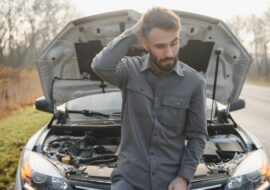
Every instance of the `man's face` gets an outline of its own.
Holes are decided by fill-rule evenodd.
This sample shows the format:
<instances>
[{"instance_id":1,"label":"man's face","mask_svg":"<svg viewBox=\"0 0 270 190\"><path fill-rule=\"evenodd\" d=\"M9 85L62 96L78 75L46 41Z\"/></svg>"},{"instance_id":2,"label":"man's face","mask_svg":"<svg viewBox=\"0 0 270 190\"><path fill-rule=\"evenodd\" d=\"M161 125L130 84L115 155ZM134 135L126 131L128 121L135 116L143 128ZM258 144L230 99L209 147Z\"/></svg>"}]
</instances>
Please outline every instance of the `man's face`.
<instances>
[{"instance_id":1,"label":"man's face","mask_svg":"<svg viewBox=\"0 0 270 190\"><path fill-rule=\"evenodd\" d=\"M173 68L176 63L179 51L180 44L179 39L179 31L177 30L166 30L158 28L153 28L149 33L144 39L143 43L144 43L145 50L146 48L150 53L150 57L153 62L160 70L165 71L169 71Z\"/></svg>"}]
</instances>

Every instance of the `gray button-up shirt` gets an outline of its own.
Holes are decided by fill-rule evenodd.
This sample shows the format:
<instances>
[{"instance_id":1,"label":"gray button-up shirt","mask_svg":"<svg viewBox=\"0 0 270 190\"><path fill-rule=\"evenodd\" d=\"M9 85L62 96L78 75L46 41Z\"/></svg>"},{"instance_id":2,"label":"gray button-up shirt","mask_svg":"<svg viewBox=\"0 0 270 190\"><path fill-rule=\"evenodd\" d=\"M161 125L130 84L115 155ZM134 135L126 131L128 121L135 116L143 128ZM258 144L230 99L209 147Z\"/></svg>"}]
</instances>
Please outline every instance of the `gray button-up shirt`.
<instances>
[{"instance_id":1,"label":"gray button-up shirt","mask_svg":"<svg viewBox=\"0 0 270 190\"><path fill-rule=\"evenodd\" d=\"M154 75L149 58L149 54L142 57L129 57L125 56L128 49L138 41L132 30L127 30L107 45L94 59L92 65L93 70L104 80L120 88L123 96L123 118L121 132L121 142L119 148L119 156L117 164L119 170L126 180L141 189L151 190L167 190L169 183L177 176L182 176L191 181L205 146L205 140L207 135L206 126L205 99L205 83L203 77L185 64L179 61L177 63L171 72L161 75Z\"/></svg>"}]
</instances>

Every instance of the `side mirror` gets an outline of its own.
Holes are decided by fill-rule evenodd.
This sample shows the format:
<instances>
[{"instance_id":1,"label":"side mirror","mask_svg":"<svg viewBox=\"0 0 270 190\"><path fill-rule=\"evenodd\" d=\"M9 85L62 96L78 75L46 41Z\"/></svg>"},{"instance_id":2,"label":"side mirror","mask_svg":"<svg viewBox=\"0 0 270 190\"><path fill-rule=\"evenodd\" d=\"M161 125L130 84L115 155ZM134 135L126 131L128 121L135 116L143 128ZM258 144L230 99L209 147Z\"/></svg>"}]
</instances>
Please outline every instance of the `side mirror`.
<instances>
[{"instance_id":1,"label":"side mirror","mask_svg":"<svg viewBox=\"0 0 270 190\"><path fill-rule=\"evenodd\" d=\"M238 110L245 108L246 102L245 104L245 100L241 99L240 99L236 100L236 101L231 103L230 106L229 110L230 112Z\"/></svg>"},{"instance_id":2,"label":"side mirror","mask_svg":"<svg viewBox=\"0 0 270 190\"><path fill-rule=\"evenodd\" d=\"M35 108L38 110L50 113L53 113L53 105L45 99L44 95L43 97L40 97L36 99L35 104Z\"/></svg>"}]
</instances>

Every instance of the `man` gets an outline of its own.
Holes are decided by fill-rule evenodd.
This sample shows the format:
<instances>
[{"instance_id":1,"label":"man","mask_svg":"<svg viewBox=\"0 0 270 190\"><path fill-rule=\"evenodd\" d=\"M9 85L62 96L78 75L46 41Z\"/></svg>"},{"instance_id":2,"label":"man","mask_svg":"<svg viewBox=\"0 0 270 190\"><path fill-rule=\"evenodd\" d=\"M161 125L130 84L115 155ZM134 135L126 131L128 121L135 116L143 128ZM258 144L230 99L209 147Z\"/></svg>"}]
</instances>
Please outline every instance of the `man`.
<instances>
[{"instance_id":1,"label":"man","mask_svg":"<svg viewBox=\"0 0 270 190\"><path fill-rule=\"evenodd\" d=\"M117 167L112 174L112 190L143 190L186 190L192 178L204 149L206 136L205 101L205 84L202 76L198 73L177 59L180 45L179 37L181 26L179 17L173 12L164 8L155 7L148 11L132 28L127 30L107 45L94 59L92 65L92 69L103 79L117 86L121 89L123 98L123 117ZM125 56L127 50L135 44L138 39L142 41L144 48L150 52L142 57L129 57Z\"/></svg>"}]
</instances>

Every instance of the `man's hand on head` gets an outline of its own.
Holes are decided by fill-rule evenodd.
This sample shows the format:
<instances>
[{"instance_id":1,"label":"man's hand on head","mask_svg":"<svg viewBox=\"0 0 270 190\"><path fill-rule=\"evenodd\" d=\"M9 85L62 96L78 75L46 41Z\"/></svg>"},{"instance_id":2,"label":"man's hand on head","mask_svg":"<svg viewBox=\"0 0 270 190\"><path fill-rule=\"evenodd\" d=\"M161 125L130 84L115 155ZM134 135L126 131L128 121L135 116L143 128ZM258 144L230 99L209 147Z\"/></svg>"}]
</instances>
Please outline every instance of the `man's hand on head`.
<instances>
[{"instance_id":1,"label":"man's hand on head","mask_svg":"<svg viewBox=\"0 0 270 190\"><path fill-rule=\"evenodd\" d=\"M168 190L187 190L188 188L188 181L183 177L178 176L172 181L171 182L168 187Z\"/></svg>"}]
</instances>

